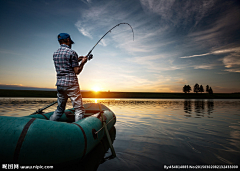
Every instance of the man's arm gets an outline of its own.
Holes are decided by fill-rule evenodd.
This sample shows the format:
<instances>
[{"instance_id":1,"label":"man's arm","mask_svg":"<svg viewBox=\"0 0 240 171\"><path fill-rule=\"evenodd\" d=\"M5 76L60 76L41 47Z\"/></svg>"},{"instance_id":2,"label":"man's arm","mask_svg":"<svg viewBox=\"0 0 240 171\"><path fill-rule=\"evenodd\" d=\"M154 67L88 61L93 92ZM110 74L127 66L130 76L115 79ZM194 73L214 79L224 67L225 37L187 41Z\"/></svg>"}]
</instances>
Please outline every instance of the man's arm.
<instances>
[{"instance_id":1,"label":"man's arm","mask_svg":"<svg viewBox=\"0 0 240 171\"><path fill-rule=\"evenodd\" d=\"M82 57L81 55L78 59L78 61L82 61L81 62L80 66L74 67L74 70L75 74L78 74L76 75L80 74L80 73L82 70L84 66L87 61L87 57ZM82 60L79 60L80 59Z\"/></svg>"}]
</instances>

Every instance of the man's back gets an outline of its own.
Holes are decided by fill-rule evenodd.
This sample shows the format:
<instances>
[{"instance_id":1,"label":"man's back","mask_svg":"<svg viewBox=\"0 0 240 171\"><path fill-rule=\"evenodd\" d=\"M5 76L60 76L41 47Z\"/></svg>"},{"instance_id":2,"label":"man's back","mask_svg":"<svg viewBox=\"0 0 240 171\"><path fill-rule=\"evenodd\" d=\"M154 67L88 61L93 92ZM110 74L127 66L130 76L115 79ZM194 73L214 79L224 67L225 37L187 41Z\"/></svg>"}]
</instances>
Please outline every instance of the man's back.
<instances>
[{"instance_id":1,"label":"man's back","mask_svg":"<svg viewBox=\"0 0 240 171\"><path fill-rule=\"evenodd\" d=\"M62 43L60 47L55 53L54 51L53 58L54 62L56 71L57 73L57 81L56 85L63 86L79 85L78 84L78 80L76 75L74 71L74 67L80 66L78 64L78 54L67 46L68 45L63 44Z\"/></svg>"}]
</instances>

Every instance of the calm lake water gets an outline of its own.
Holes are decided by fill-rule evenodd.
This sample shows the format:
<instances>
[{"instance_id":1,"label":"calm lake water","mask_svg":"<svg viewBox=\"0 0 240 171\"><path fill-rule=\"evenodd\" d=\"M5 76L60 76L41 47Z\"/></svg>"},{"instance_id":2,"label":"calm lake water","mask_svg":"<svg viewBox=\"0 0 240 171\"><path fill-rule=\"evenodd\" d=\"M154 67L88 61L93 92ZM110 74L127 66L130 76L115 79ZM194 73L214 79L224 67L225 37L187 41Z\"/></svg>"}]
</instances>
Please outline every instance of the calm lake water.
<instances>
[{"instance_id":1,"label":"calm lake water","mask_svg":"<svg viewBox=\"0 0 240 171\"><path fill-rule=\"evenodd\" d=\"M116 131L116 136L113 145L116 151L117 157L113 159L105 160L99 165L97 170L122 170L126 171L131 170L163 170L164 165L181 164L197 165L200 164L231 164L240 166L240 100L204 100L158 99L154 100L144 99L83 99L84 103L98 102L103 104L110 108L117 116L117 121L115 125ZM37 109L42 108L55 101L57 99L41 98L0 98L0 115L5 116L10 116L19 117L28 115L36 111ZM56 105L45 110L45 112L56 110ZM112 151L108 150L104 157L110 156ZM66 108L72 108L70 101L69 101Z\"/></svg>"}]
</instances>

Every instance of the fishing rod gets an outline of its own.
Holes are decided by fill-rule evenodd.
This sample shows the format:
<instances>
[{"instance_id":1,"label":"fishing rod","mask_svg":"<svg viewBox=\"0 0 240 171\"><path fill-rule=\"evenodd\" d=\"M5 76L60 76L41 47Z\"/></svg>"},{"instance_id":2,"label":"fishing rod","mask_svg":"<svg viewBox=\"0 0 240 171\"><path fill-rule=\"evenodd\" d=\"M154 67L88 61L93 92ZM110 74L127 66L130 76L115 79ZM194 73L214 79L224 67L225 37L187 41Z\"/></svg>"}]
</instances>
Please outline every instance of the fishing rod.
<instances>
[{"instance_id":1,"label":"fishing rod","mask_svg":"<svg viewBox=\"0 0 240 171\"><path fill-rule=\"evenodd\" d=\"M118 26L122 24L126 24L130 26L132 30L133 36L133 42L134 40L134 33L133 29L129 23L120 23L116 25L103 35L100 39L95 45L89 52L86 57L87 57L89 61L90 60L94 57L93 56L91 53L93 50L98 44L107 34L111 32L111 30L112 30Z\"/></svg>"}]
</instances>

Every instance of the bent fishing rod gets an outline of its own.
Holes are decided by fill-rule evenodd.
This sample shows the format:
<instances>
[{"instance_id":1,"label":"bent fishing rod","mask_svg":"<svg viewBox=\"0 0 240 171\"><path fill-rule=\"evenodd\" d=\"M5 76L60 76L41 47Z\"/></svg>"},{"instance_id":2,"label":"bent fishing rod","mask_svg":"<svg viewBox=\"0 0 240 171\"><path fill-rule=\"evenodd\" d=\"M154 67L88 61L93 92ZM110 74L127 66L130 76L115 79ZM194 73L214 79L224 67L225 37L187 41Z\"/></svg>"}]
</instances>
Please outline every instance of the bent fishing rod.
<instances>
[{"instance_id":1,"label":"bent fishing rod","mask_svg":"<svg viewBox=\"0 0 240 171\"><path fill-rule=\"evenodd\" d=\"M93 50L103 38L115 28L120 25L122 24L126 24L130 26L132 30L133 36L133 42L134 40L134 33L133 29L129 23L120 23L116 25L103 35L100 39L95 45L88 53L86 56L88 59L89 60L90 60L94 57L93 56L91 53Z\"/></svg>"}]
</instances>

